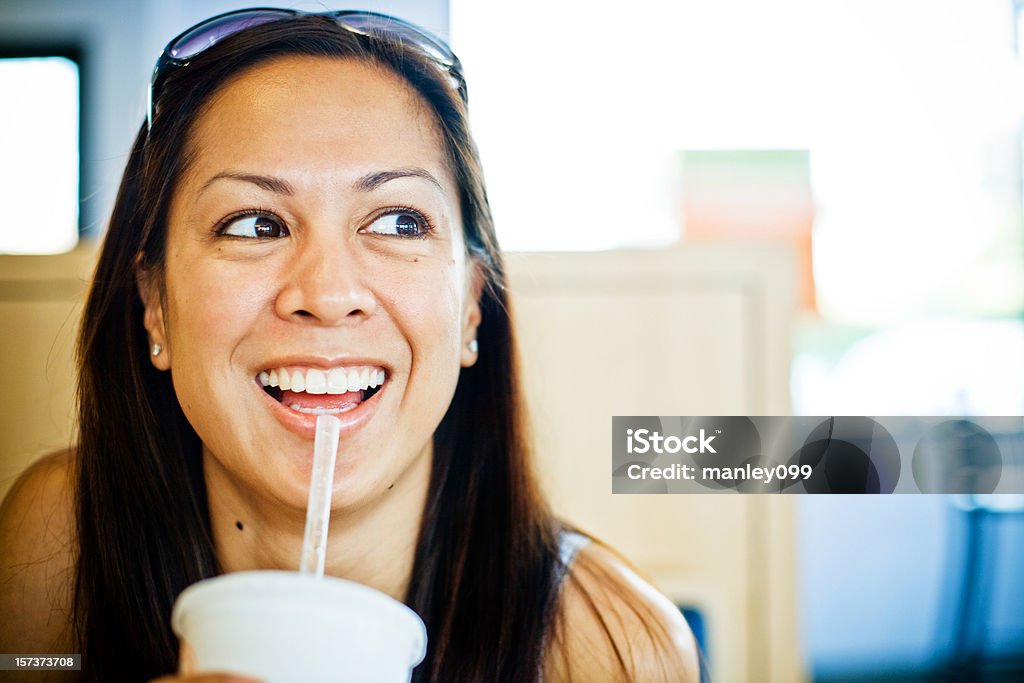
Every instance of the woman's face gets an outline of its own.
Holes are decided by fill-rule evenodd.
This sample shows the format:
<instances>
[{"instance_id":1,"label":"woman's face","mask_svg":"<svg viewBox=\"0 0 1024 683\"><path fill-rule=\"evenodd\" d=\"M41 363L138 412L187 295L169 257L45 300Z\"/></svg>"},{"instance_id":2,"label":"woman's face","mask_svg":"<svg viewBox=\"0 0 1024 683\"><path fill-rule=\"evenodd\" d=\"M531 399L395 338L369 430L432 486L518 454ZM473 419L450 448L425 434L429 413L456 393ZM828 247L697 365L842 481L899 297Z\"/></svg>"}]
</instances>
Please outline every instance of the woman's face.
<instances>
[{"instance_id":1,"label":"woman's face","mask_svg":"<svg viewBox=\"0 0 1024 683\"><path fill-rule=\"evenodd\" d=\"M398 77L383 69L354 60L286 56L246 71L219 91L196 122L190 149L195 153L170 205L163 286L144 282L147 331L166 349L153 359L158 368L171 370L179 403L204 444L205 456L242 490L298 508L305 508L317 413L332 413L343 421L334 497L335 507L365 503L406 477L428 474L432 435L451 402L460 368L476 361L468 345L479 321L477 277L466 256L457 189L447 165L438 126L426 102Z\"/></svg>"}]
</instances>

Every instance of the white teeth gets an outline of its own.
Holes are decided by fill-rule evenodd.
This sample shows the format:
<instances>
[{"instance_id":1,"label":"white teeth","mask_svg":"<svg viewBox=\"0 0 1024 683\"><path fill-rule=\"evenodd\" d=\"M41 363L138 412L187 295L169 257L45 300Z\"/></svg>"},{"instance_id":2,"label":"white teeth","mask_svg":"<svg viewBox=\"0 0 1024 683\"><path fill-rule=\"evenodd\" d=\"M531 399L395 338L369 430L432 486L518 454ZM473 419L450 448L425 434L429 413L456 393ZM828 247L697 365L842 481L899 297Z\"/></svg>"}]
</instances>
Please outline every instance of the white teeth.
<instances>
[{"instance_id":1,"label":"white teeth","mask_svg":"<svg viewBox=\"0 0 1024 683\"><path fill-rule=\"evenodd\" d=\"M327 392L333 394L341 394L347 392L347 384L346 371L342 368L332 368L327 375Z\"/></svg>"},{"instance_id":2,"label":"white teeth","mask_svg":"<svg viewBox=\"0 0 1024 683\"><path fill-rule=\"evenodd\" d=\"M357 367L337 367L327 370L316 368L294 368L290 370L284 367L261 371L257 377L263 387L279 387L283 390L313 394L343 394L382 386L386 377L385 370L371 366L359 366Z\"/></svg>"},{"instance_id":3,"label":"white teeth","mask_svg":"<svg viewBox=\"0 0 1024 683\"><path fill-rule=\"evenodd\" d=\"M306 393L313 394L325 394L326 390L327 375L325 371L317 369L308 369L306 375Z\"/></svg>"}]
</instances>

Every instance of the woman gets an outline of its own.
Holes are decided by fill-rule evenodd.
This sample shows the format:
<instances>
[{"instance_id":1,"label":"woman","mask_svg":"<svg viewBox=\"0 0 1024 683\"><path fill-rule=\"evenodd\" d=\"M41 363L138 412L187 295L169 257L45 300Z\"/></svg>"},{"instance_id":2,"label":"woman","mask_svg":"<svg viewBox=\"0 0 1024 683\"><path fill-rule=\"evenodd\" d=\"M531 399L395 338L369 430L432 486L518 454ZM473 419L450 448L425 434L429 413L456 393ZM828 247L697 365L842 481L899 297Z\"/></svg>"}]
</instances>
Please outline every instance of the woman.
<instances>
[{"instance_id":1,"label":"woman","mask_svg":"<svg viewBox=\"0 0 1024 683\"><path fill-rule=\"evenodd\" d=\"M411 605L428 627L429 649L416 681L697 680L694 641L679 613L608 550L564 530L546 507L533 478L502 264L466 114L466 90L458 61L443 44L403 22L367 12L310 14L266 10L234 13L206 21L171 42L154 72L149 116L132 150L87 303L80 340L79 446L33 467L12 491L0 516L0 543L10 549L0 576L0 606L5 628L0 652L83 652L84 674L96 680L143 681L178 670L178 645L169 627L170 606L185 586L219 573L258 568L294 568L299 558L314 420L321 411L337 414L344 424L333 493L327 573L365 583Z\"/></svg>"}]
</instances>

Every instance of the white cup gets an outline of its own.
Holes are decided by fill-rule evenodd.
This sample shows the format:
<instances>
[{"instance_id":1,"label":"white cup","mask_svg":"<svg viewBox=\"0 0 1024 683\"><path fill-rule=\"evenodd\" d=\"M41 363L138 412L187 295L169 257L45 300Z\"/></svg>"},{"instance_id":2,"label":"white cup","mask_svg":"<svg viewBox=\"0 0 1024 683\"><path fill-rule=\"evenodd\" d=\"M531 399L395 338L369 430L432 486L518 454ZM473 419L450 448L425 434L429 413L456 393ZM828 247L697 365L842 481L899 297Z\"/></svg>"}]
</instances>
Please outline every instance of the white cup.
<instances>
[{"instance_id":1,"label":"white cup","mask_svg":"<svg viewBox=\"0 0 1024 683\"><path fill-rule=\"evenodd\" d=\"M426 651L426 628L417 613L383 593L357 583L332 577L319 578L287 571L250 571L224 575L196 583L183 591L172 609L172 628L191 652L192 673L222 671L259 677L268 683L373 682L390 683L409 682L413 668L422 661Z\"/></svg>"}]
</instances>

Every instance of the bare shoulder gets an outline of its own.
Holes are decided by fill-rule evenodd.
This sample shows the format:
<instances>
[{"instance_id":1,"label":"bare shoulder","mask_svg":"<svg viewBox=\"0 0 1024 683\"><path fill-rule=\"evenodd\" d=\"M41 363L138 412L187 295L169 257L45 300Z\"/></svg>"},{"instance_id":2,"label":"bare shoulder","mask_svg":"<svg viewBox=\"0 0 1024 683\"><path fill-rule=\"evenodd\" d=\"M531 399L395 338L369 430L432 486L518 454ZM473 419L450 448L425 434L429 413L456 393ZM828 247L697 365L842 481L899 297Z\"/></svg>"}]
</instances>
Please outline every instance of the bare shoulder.
<instances>
[{"instance_id":1,"label":"bare shoulder","mask_svg":"<svg viewBox=\"0 0 1024 683\"><path fill-rule=\"evenodd\" d=\"M632 570L618 555L597 543L591 543L580 550L563 585L558 616L546 666L546 681L584 681L588 680L662 682L669 683L700 682L699 662L694 638L683 616L670 600Z\"/></svg>"},{"instance_id":2,"label":"bare shoulder","mask_svg":"<svg viewBox=\"0 0 1024 683\"><path fill-rule=\"evenodd\" d=\"M74 534L75 520L73 469L73 451L64 451L41 458L21 475L0 506L0 546L4 551L0 556L0 652L49 653L68 653L76 651L72 641L71 606L76 556Z\"/></svg>"}]
</instances>

